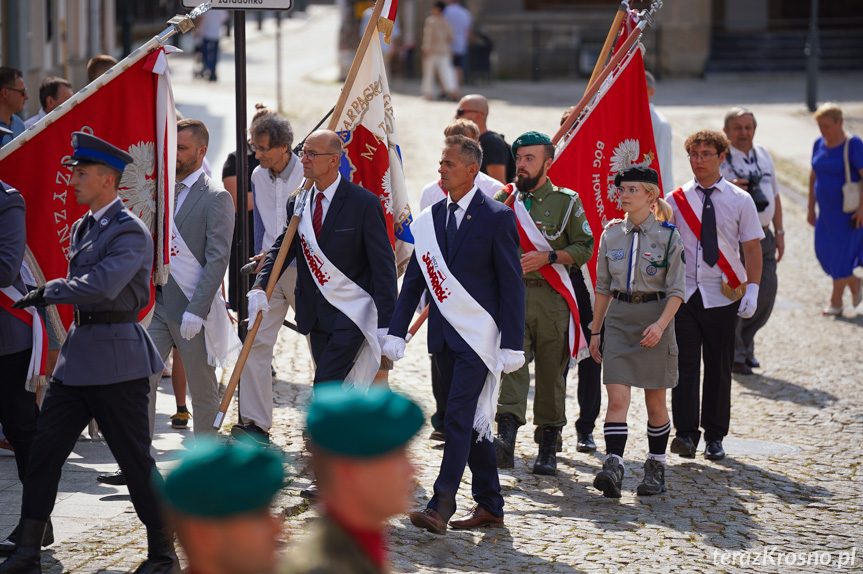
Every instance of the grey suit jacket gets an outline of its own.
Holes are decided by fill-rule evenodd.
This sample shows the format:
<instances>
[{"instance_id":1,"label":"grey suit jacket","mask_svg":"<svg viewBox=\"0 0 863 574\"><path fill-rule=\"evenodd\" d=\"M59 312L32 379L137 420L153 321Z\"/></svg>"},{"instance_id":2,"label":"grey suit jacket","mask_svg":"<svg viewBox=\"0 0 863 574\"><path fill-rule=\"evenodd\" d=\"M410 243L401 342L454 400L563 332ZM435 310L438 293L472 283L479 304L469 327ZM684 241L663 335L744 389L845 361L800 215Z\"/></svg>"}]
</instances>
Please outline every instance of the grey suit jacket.
<instances>
[{"instance_id":1,"label":"grey suit jacket","mask_svg":"<svg viewBox=\"0 0 863 574\"><path fill-rule=\"evenodd\" d=\"M13 286L23 293L27 292L19 273L26 246L25 213L25 201L18 191L0 182L0 288ZM32 330L28 325L0 307L0 356L23 351L32 347Z\"/></svg>"},{"instance_id":2,"label":"grey suit jacket","mask_svg":"<svg viewBox=\"0 0 863 574\"><path fill-rule=\"evenodd\" d=\"M79 236L78 229L84 217L72 225L68 278L48 281L45 286L45 299L50 304L73 304L82 311L141 311L149 303L154 244L149 231L140 219L124 208L121 201L114 203L93 227ZM129 323L72 325L62 348L53 374L54 378L70 386L106 385L148 377L162 370L163 364L149 335L138 322Z\"/></svg>"},{"instance_id":3,"label":"grey suit jacket","mask_svg":"<svg viewBox=\"0 0 863 574\"><path fill-rule=\"evenodd\" d=\"M156 300L164 306L168 317L179 324L185 311L206 319L216 293L220 288L228 266L231 243L235 221L233 202L229 193L216 185L203 173L196 183L192 186L175 217L176 226L183 239L204 270L191 301L186 296L171 275Z\"/></svg>"}]
</instances>

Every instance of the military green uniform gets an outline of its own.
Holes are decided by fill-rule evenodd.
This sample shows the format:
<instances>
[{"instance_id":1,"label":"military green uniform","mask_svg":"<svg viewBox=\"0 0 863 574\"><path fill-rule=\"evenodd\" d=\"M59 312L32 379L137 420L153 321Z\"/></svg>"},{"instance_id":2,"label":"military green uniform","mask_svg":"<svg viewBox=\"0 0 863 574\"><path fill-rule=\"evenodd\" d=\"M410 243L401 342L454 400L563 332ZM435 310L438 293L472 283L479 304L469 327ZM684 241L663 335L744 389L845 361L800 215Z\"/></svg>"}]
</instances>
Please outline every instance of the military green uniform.
<instances>
[{"instance_id":1,"label":"military green uniform","mask_svg":"<svg viewBox=\"0 0 863 574\"><path fill-rule=\"evenodd\" d=\"M666 327L659 342L653 347L645 347L640 344L645 329L660 318L670 297L685 298L685 266L683 242L678 231L672 224L658 222L652 213L637 227L629 220L615 219L607 225L600 240L597 256L596 293L612 296L605 320L605 335L603 343L603 383L621 384L648 389L674 388L678 379L678 352L673 317Z\"/></svg>"},{"instance_id":2,"label":"military green uniform","mask_svg":"<svg viewBox=\"0 0 863 574\"><path fill-rule=\"evenodd\" d=\"M524 350L526 359L533 354L535 373L534 422L537 426L562 426L566 425L565 408L565 374L570 356L568 337L570 310L564 298L543 279L538 270L524 275L526 312L525 319ZM593 256L593 238L580 200L573 191L555 186L548 181L523 200L530 216L553 249L567 251L579 268ZM520 369L503 377L497 413L513 415L521 425L526 423L527 399L530 383L529 366L527 362ZM507 197L506 191L500 191L494 198L503 202ZM571 266L565 265L568 274Z\"/></svg>"},{"instance_id":3,"label":"military green uniform","mask_svg":"<svg viewBox=\"0 0 863 574\"><path fill-rule=\"evenodd\" d=\"M332 519L324 515L312 526L301 546L297 547L289 554L286 562L280 570L280 574L380 574L387 571L377 567L353 538Z\"/></svg>"}]
</instances>

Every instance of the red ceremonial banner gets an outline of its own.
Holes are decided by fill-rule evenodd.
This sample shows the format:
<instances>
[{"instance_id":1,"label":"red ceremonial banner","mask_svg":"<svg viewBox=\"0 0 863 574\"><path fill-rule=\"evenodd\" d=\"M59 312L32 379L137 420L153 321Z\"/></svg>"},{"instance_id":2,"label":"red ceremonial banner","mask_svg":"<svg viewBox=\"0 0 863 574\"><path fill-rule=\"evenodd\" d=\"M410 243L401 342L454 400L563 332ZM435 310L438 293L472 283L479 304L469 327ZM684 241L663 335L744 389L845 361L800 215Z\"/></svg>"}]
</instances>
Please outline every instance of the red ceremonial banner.
<instances>
[{"instance_id":1,"label":"red ceremonial banner","mask_svg":"<svg viewBox=\"0 0 863 574\"><path fill-rule=\"evenodd\" d=\"M590 275L595 285L596 260L595 256L599 238L606 224L612 219L624 217L614 180L618 173L635 166L651 167L659 173L659 168L648 101L643 61L640 49L636 49L620 63L620 68L605 81L610 84L601 89L593 106L560 146L548 175L554 184L571 189L578 193L584 208L586 217L595 238L594 256L588 264Z\"/></svg>"},{"instance_id":2,"label":"red ceremonial banner","mask_svg":"<svg viewBox=\"0 0 863 574\"><path fill-rule=\"evenodd\" d=\"M128 152L135 161L126 167L121 180L119 194L127 208L140 217L151 230L155 230L157 179L159 175L156 153L157 123L156 103L158 75L146 69L148 58L143 58L84 99L73 104L71 108L30 138L27 131L19 137L24 142L0 162L0 178L19 190L26 201L27 242L46 280L67 276L71 225L90 209L77 203L74 189L69 186L72 168L60 164L72 155L72 133L78 131L90 133ZM64 327L68 328L72 321L73 309L68 305L57 306ZM140 313L142 318L149 312L149 307ZM76 97L87 92L85 87Z\"/></svg>"}]
</instances>

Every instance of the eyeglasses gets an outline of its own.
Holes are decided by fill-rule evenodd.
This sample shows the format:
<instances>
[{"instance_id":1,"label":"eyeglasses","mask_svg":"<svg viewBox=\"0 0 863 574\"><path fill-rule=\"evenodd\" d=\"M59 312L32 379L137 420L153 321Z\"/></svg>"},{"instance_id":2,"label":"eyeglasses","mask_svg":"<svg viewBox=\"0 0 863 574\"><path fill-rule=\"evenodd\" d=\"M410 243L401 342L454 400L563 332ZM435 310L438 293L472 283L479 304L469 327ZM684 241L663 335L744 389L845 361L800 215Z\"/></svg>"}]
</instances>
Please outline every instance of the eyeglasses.
<instances>
[{"instance_id":1,"label":"eyeglasses","mask_svg":"<svg viewBox=\"0 0 863 574\"><path fill-rule=\"evenodd\" d=\"M21 89L16 88L12 87L6 87L2 89L6 89L14 91L19 93L25 96L28 92L27 88Z\"/></svg>"},{"instance_id":2,"label":"eyeglasses","mask_svg":"<svg viewBox=\"0 0 863 574\"><path fill-rule=\"evenodd\" d=\"M336 152L324 153L320 153L311 151L301 150L296 153L301 160L304 157L308 157L312 162L317 156L332 155L340 155Z\"/></svg>"},{"instance_id":3,"label":"eyeglasses","mask_svg":"<svg viewBox=\"0 0 863 574\"><path fill-rule=\"evenodd\" d=\"M248 142L249 148L253 153L261 152L259 153L266 153L272 150L274 148L270 147L258 147L254 145L251 141Z\"/></svg>"},{"instance_id":4,"label":"eyeglasses","mask_svg":"<svg viewBox=\"0 0 863 574\"><path fill-rule=\"evenodd\" d=\"M458 108L456 114L459 117L464 115L468 113L481 113L477 110L470 110L462 108Z\"/></svg>"},{"instance_id":5,"label":"eyeglasses","mask_svg":"<svg viewBox=\"0 0 863 574\"><path fill-rule=\"evenodd\" d=\"M628 186L626 187L620 186L616 189L621 196L626 195L633 196L637 194L640 188L633 186Z\"/></svg>"},{"instance_id":6,"label":"eyeglasses","mask_svg":"<svg viewBox=\"0 0 863 574\"><path fill-rule=\"evenodd\" d=\"M711 157L720 155L717 153L704 153L700 154L694 153L689 153L688 157L690 161L698 161L696 160L706 161L710 159Z\"/></svg>"}]
</instances>

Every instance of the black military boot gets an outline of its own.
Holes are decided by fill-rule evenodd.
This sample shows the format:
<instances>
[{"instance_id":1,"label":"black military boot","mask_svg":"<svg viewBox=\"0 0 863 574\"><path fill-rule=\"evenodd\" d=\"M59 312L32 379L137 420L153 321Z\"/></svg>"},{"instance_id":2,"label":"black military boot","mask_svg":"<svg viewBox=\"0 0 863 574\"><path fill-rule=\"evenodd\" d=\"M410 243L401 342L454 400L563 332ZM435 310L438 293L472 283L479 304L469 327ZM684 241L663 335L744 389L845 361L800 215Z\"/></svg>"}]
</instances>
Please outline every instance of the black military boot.
<instances>
[{"instance_id":1,"label":"black military boot","mask_svg":"<svg viewBox=\"0 0 863 574\"><path fill-rule=\"evenodd\" d=\"M18 526L16 526L6 539L0 543L0 556L9 556L14 552L17 540ZM54 543L53 526L51 521L49 518L41 546L46 547Z\"/></svg>"},{"instance_id":2,"label":"black military boot","mask_svg":"<svg viewBox=\"0 0 863 574\"><path fill-rule=\"evenodd\" d=\"M148 544L148 557L134 572L134 574L179 574L180 570L178 558L174 546L174 538L173 533L170 529L152 530L148 528L147 532Z\"/></svg>"},{"instance_id":3,"label":"black military boot","mask_svg":"<svg viewBox=\"0 0 863 574\"><path fill-rule=\"evenodd\" d=\"M519 425L515 417L509 414L502 414L497 417L498 433L494 440L495 448L497 455L497 462L498 468L513 468L514 464L514 450L517 432Z\"/></svg>"},{"instance_id":4,"label":"black military boot","mask_svg":"<svg viewBox=\"0 0 863 574\"><path fill-rule=\"evenodd\" d=\"M12 553L0 566L0 574L41 574L41 566L40 562L41 548L47 526L47 522L22 518L16 530L16 546Z\"/></svg>"},{"instance_id":5,"label":"black military boot","mask_svg":"<svg viewBox=\"0 0 863 574\"><path fill-rule=\"evenodd\" d=\"M539 452L533 468L533 474L553 476L556 476L556 463L557 441L560 434L561 428L553 426L542 427L539 445Z\"/></svg>"},{"instance_id":6,"label":"black military boot","mask_svg":"<svg viewBox=\"0 0 863 574\"><path fill-rule=\"evenodd\" d=\"M535 429L534 438L535 444L540 445L543 428L544 427L538 426ZM562 437L562 431L557 436L555 452L562 452L563 448Z\"/></svg>"}]
</instances>

